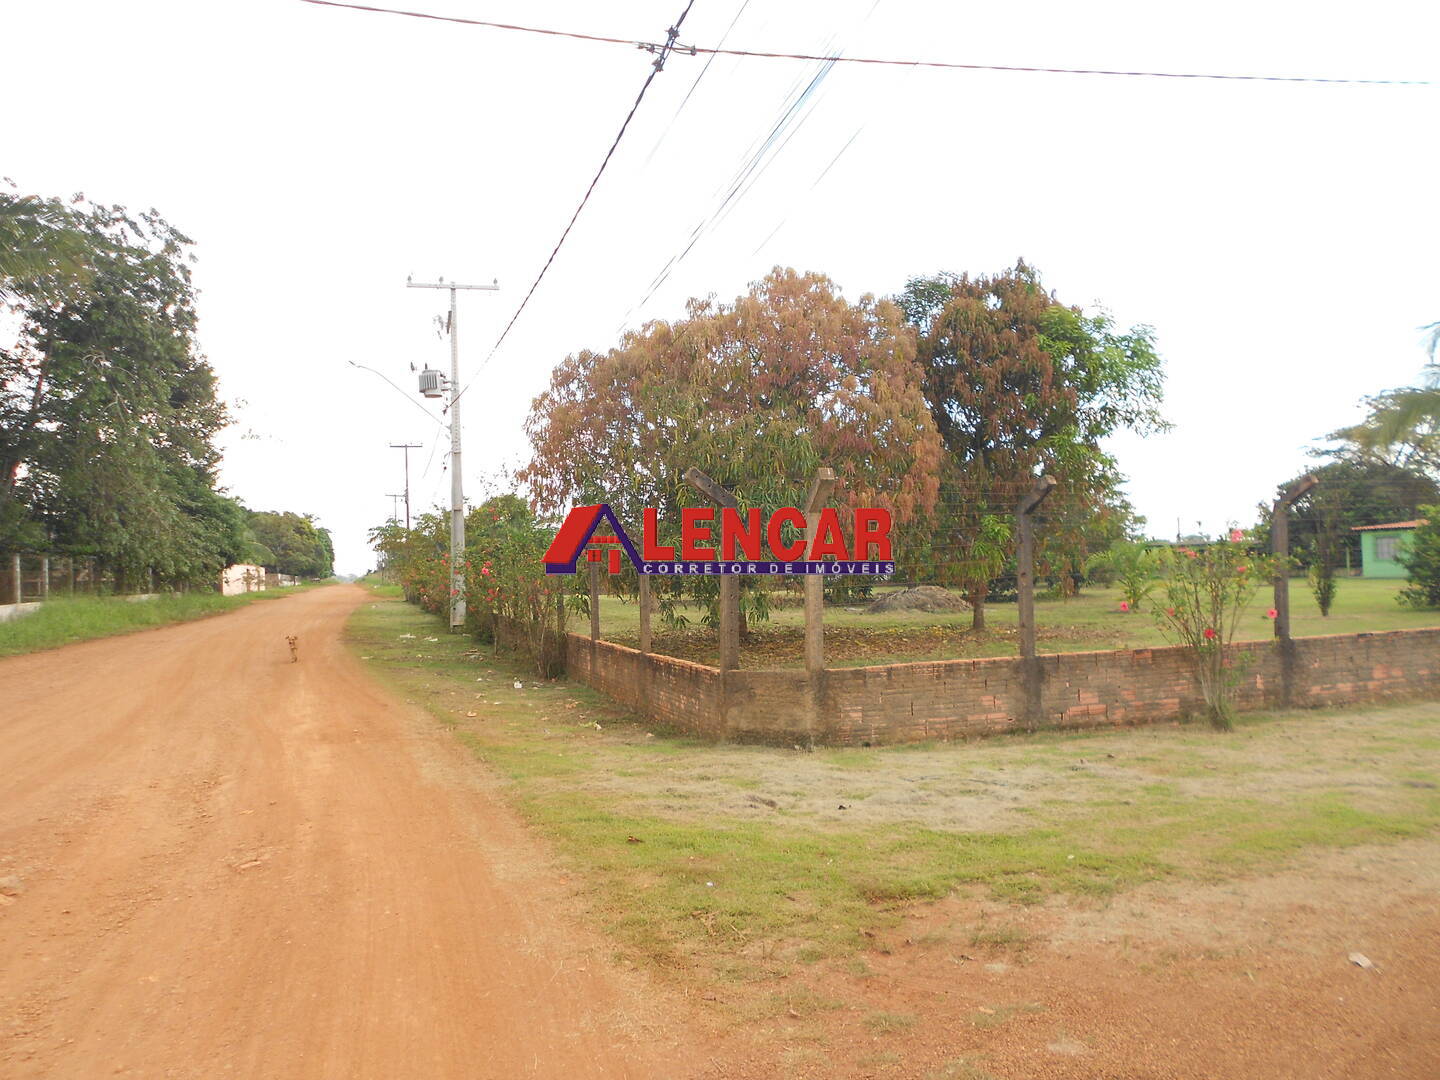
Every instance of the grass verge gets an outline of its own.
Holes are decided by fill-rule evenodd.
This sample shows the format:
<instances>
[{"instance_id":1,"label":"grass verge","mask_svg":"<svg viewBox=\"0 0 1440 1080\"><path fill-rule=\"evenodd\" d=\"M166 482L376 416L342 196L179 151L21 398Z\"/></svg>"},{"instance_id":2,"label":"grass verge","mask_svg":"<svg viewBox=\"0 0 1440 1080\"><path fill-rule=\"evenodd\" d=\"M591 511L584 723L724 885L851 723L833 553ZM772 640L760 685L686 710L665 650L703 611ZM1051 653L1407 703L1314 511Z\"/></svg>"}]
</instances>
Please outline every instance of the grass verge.
<instances>
[{"instance_id":1,"label":"grass verge","mask_svg":"<svg viewBox=\"0 0 1440 1080\"><path fill-rule=\"evenodd\" d=\"M59 598L45 602L38 610L0 625L0 656L23 654L88 640L162 626L223 613L259 600L278 598L312 586L304 585L228 597L213 593L159 594L143 601L121 597L91 597Z\"/></svg>"},{"instance_id":2,"label":"grass verge","mask_svg":"<svg viewBox=\"0 0 1440 1080\"><path fill-rule=\"evenodd\" d=\"M1434 748L1440 731L1440 705L1249 717L1229 736L1194 727L1161 727L1083 734L1011 736L976 743L812 752L707 744L653 730L583 686L533 681L528 670L443 630L439 620L378 593L350 621L350 640L377 675L451 727L476 756L507 779L515 803L573 865L593 905L626 954L661 968L719 978L760 979L828 959L852 962L913 903L964 889L1023 904L1059 894L1100 897L1161 877L1214 881L1271 867L1304 850L1402 839L1440 829ZM999 949L1023 948L1019 932L990 928L977 941Z\"/></svg>"}]
</instances>

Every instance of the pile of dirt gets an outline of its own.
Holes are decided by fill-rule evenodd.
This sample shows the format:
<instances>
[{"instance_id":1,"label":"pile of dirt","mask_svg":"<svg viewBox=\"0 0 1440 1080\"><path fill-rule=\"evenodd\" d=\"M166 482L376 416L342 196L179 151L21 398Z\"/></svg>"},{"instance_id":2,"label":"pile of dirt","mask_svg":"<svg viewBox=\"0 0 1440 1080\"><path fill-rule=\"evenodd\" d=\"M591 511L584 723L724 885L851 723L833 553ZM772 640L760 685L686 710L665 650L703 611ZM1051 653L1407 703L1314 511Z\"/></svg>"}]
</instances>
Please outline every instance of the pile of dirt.
<instances>
[{"instance_id":1,"label":"pile of dirt","mask_svg":"<svg viewBox=\"0 0 1440 1080\"><path fill-rule=\"evenodd\" d=\"M906 612L943 613L969 610L968 602L939 586L921 585L900 590L881 597L872 602L865 610L871 614Z\"/></svg>"}]
</instances>

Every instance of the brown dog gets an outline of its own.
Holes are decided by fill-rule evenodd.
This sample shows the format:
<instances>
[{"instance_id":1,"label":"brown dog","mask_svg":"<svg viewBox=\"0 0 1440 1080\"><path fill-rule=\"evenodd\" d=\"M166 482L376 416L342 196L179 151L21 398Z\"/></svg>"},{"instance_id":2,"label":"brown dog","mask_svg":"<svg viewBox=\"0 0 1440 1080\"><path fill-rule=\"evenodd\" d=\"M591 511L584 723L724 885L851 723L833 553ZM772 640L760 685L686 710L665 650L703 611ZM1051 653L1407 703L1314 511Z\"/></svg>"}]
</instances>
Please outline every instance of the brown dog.
<instances>
[{"instance_id":1,"label":"brown dog","mask_svg":"<svg viewBox=\"0 0 1440 1080\"><path fill-rule=\"evenodd\" d=\"M298 662L298 636L287 636L286 639L290 652L292 663Z\"/></svg>"}]
</instances>

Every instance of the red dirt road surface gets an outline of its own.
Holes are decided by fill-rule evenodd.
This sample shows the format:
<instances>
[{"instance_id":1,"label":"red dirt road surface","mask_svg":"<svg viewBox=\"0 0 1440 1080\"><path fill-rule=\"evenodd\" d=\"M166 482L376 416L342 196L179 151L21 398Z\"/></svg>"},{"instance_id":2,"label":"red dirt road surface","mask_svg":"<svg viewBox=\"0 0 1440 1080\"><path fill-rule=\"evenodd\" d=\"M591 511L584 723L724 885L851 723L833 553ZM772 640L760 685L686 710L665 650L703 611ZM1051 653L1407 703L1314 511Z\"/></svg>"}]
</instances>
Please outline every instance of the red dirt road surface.
<instances>
[{"instance_id":1,"label":"red dirt road surface","mask_svg":"<svg viewBox=\"0 0 1440 1080\"><path fill-rule=\"evenodd\" d=\"M605 948L573 919L558 875L445 732L371 681L339 640L346 616L368 596L354 585L309 592L193 623L0 661L0 1075L8 1080L112 1077L381 1078L637 1078L678 1074L663 1057L670 1043L634 982L607 965ZM299 637L299 662L291 664L285 636Z\"/></svg>"}]
</instances>

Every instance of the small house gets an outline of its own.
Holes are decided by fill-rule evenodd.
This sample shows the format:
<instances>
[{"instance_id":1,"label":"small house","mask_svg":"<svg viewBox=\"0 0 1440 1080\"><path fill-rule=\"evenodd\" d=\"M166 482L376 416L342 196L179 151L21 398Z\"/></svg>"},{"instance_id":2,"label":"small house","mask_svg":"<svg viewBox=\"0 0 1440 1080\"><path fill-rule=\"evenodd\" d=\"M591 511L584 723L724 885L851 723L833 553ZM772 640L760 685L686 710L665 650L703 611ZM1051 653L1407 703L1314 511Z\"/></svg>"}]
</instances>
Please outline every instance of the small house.
<instances>
[{"instance_id":1,"label":"small house","mask_svg":"<svg viewBox=\"0 0 1440 1080\"><path fill-rule=\"evenodd\" d=\"M1409 549L1415 528L1426 523L1426 519L1352 527L1352 531L1360 533L1362 563L1360 576L1364 578L1393 579L1403 579L1409 576L1399 557Z\"/></svg>"}]
</instances>

